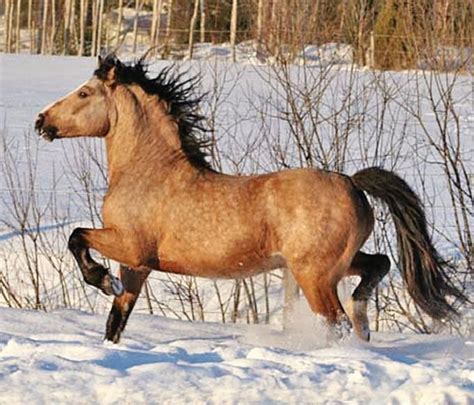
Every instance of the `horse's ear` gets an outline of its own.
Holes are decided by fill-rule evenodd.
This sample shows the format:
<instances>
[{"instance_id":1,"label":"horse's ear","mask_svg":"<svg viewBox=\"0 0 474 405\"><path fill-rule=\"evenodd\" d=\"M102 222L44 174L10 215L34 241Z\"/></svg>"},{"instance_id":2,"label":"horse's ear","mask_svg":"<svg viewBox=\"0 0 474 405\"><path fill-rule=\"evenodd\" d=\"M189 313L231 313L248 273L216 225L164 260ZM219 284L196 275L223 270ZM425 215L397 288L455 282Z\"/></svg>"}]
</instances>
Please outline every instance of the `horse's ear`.
<instances>
[{"instance_id":1,"label":"horse's ear","mask_svg":"<svg viewBox=\"0 0 474 405\"><path fill-rule=\"evenodd\" d=\"M115 84L117 79L116 70L116 66L112 66L107 72L106 76L106 80L105 80L107 84L111 85Z\"/></svg>"}]
</instances>

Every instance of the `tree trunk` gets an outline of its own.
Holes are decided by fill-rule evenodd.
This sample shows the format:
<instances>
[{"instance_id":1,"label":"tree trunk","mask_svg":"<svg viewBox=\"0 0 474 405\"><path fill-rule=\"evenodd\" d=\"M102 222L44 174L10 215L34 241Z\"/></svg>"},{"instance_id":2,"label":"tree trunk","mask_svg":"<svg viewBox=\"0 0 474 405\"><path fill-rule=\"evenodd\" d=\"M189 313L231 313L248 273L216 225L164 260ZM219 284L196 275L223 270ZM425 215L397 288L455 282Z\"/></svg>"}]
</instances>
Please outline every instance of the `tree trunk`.
<instances>
[{"instance_id":1,"label":"tree trunk","mask_svg":"<svg viewBox=\"0 0 474 405\"><path fill-rule=\"evenodd\" d=\"M119 0L118 17L117 25L116 38L116 48L118 48L120 43L121 31L122 22L123 18L123 0Z\"/></svg>"},{"instance_id":2,"label":"tree trunk","mask_svg":"<svg viewBox=\"0 0 474 405\"><path fill-rule=\"evenodd\" d=\"M100 54L101 52L101 44L103 27L103 23L104 5L104 0L99 0L98 20L97 41L96 54Z\"/></svg>"},{"instance_id":3,"label":"tree trunk","mask_svg":"<svg viewBox=\"0 0 474 405\"><path fill-rule=\"evenodd\" d=\"M54 50L54 41L56 34L56 4L55 0L51 0L51 25L52 27L50 39L49 48L48 50L49 54L52 54Z\"/></svg>"},{"instance_id":4,"label":"tree trunk","mask_svg":"<svg viewBox=\"0 0 474 405\"><path fill-rule=\"evenodd\" d=\"M42 25L41 45L41 49L40 54L45 54L46 52L47 28L48 10L49 0L43 0L43 4Z\"/></svg>"},{"instance_id":5,"label":"tree trunk","mask_svg":"<svg viewBox=\"0 0 474 405\"><path fill-rule=\"evenodd\" d=\"M28 0L27 24L28 34L29 32L30 48L30 53L33 53L35 45L33 29L32 22L32 9L33 3L32 5L32 0Z\"/></svg>"},{"instance_id":6,"label":"tree trunk","mask_svg":"<svg viewBox=\"0 0 474 405\"><path fill-rule=\"evenodd\" d=\"M76 12L77 8L76 3L77 0L71 0L72 4L71 8L70 25L70 37L72 37L73 45L73 49L77 50L78 46L78 37L77 33L76 16Z\"/></svg>"},{"instance_id":7,"label":"tree trunk","mask_svg":"<svg viewBox=\"0 0 474 405\"><path fill-rule=\"evenodd\" d=\"M262 40L262 34L263 14L263 0L258 0L257 13L257 39L260 44Z\"/></svg>"},{"instance_id":8,"label":"tree trunk","mask_svg":"<svg viewBox=\"0 0 474 405\"><path fill-rule=\"evenodd\" d=\"M4 50L7 54L9 51L9 39L10 35L9 18L11 4L12 0L6 0L5 9L5 37Z\"/></svg>"},{"instance_id":9,"label":"tree trunk","mask_svg":"<svg viewBox=\"0 0 474 405\"><path fill-rule=\"evenodd\" d=\"M157 20L159 19L158 12L158 1L160 0L154 0L153 3L152 20L150 32L150 45L154 47L156 36L156 32Z\"/></svg>"},{"instance_id":10,"label":"tree trunk","mask_svg":"<svg viewBox=\"0 0 474 405\"><path fill-rule=\"evenodd\" d=\"M163 53L163 57L167 57L169 52L169 44L171 31L172 15L172 11L174 3L174 0L168 0L168 7L167 24L165 38L165 45Z\"/></svg>"},{"instance_id":11,"label":"tree trunk","mask_svg":"<svg viewBox=\"0 0 474 405\"><path fill-rule=\"evenodd\" d=\"M140 8L139 0L135 0L135 16L133 30L133 47L132 52L135 53L136 51L137 44L138 26L138 20Z\"/></svg>"},{"instance_id":12,"label":"tree trunk","mask_svg":"<svg viewBox=\"0 0 474 405\"><path fill-rule=\"evenodd\" d=\"M11 52L13 51L12 46L13 46L14 34L14 27L13 23L14 11L15 7L14 0L11 0L10 5L8 17L8 28L9 32L8 39L8 48L7 52Z\"/></svg>"},{"instance_id":13,"label":"tree trunk","mask_svg":"<svg viewBox=\"0 0 474 405\"><path fill-rule=\"evenodd\" d=\"M78 54L79 56L83 56L85 51L85 27L87 15L87 7L86 0L80 0L80 18L79 16L80 24L79 45Z\"/></svg>"},{"instance_id":14,"label":"tree trunk","mask_svg":"<svg viewBox=\"0 0 474 405\"><path fill-rule=\"evenodd\" d=\"M200 0L200 9L201 7L200 14L200 42L203 43L205 42L205 29L206 19L205 4L205 0Z\"/></svg>"},{"instance_id":15,"label":"tree trunk","mask_svg":"<svg viewBox=\"0 0 474 405\"><path fill-rule=\"evenodd\" d=\"M20 53L21 49L20 48L21 44L20 31L20 26L21 6L21 0L17 0L16 18L16 22L15 51L16 53Z\"/></svg>"},{"instance_id":16,"label":"tree trunk","mask_svg":"<svg viewBox=\"0 0 474 405\"><path fill-rule=\"evenodd\" d=\"M157 23L156 27L155 38L154 46L155 45L160 42L159 41L161 26L161 18L163 7L163 0L159 0L158 5L158 10L157 8L158 16Z\"/></svg>"},{"instance_id":17,"label":"tree trunk","mask_svg":"<svg viewBox=\"0 0 474 405\"><path fill-rule=\"evenodd\" d=\"M257 53L256 57L259 59L262 55L263 39L262 35L263 17L263 0L258 0L257 13L257 46L256 53Z\"/></svg>"},{"instance_id":18,"label":"tree trunk","mask_svg":"<svg viewBox=\"0 0 474 405\"><path fill-rule=\"evenodd\" d=\"M231 24L230 29L230 41L232 53L232 61L235 62L236 60L236 48L235 50L236 42L237 18L237 15L238 1L236 0L232 0Z\"/></svg>"},{"instance_id":19,"label":"tree trunk","mask_svg":"<svg viewBox=\"0 0 474 405\"><path fill-rule=\"evenodd\" d=\"M41 22L42 20L42 14L43 10L42 5L40 1L36 2L35 16L32 22L36 30L35 35L35 53L38 54L41 52L41 44L43 33L43 26Z\"/></svg>"},{"instance_id":20,"label":"tree trunk","mask_svg":"<svg viewBox=\"0 0 474 405\"><path fill-rule=\"evenodd\" d=\"M91 56L95 56L97 55L96 51L97 47L97 26L98 6L98 0L92 0L92 37L91 52Z\"/></svg>"},{"instance_id":21,"label":"tree trunk","mask_svg":"<svg viewBox=\"0 0 474 405\"><path fill-rule=\"evenodd\" d=\"M70 24L72 0L65 0L64 11L64 21L63 42L63 55L66 55L67 53L69 41L69 32Z\"/></svg>"},{"instance_id":22,"label":"tree trunk","mask_svg":"<svg viewBox=\"0 0 474 405\"><path fill-rule=\"evenodd\" d=\"M197 18L198 14L200 0L195 0L193 13L192 16L190 23L189 33L188 52L188 58L191 59L193 55L194 36L194 32Z\"/></svg>"}]
</instances>

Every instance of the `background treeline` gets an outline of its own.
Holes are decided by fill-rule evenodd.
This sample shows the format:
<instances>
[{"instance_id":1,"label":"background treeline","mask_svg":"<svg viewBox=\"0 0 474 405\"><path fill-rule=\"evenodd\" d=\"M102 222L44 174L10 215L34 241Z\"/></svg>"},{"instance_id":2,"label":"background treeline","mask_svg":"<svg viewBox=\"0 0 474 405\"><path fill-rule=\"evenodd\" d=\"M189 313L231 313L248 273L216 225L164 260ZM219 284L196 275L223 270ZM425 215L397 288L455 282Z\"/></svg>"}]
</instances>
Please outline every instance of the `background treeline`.
<instances>
[{"instance_id":1,"label":"background treeline","mask_svg":"<svg viewBox=\"0 0 474 405\"><path fill-rule=\"evenodd\" d=\"M306 44L320 45L331 42L344 43L353 46L355 63L383 69L401 69L419 66L419 60L442 59L441 53L447 53L446 58L462 57L464 52L472 52L473 36L473 2L465 0L198 0L3 0L0 4L2 16L2 49L7 52L29 51L33 53L93 55L116 48L137 51L137 44L157 47L163 57L169 57L173 49L186 49L191 57L194 43L207 42L218 43L229 42L233 45L243 41L253 40L258 46L258 53L285 58L295 57Z\"/></svg>"}]
</instances>

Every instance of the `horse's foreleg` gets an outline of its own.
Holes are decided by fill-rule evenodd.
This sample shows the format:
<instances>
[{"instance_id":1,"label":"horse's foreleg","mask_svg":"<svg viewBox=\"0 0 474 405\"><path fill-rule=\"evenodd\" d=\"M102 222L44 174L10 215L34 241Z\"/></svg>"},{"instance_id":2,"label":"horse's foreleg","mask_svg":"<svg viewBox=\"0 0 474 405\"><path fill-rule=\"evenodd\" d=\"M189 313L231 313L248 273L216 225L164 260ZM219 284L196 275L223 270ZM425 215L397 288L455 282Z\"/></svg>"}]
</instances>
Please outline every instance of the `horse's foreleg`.
<instances>
[{"instance_id":1,"label":"horse's foreleg","mask_svg":"<svg viewBox=\"0 0 474 405\"><path fill-rule=\"evenodd\" d=\"M101 289L106 295L119 295L123 292L123 288L119 280L114 276L103 266L92 259L88 249L92 248L108 258L126 264L131 264L138 268L136 252L132 252L123 242L121 235L116 231L112 229L92 229L76 228L70 236L68 245L70 250L74 256L83 274L85 281L89 284Z\"/></svg>"},{"instance_id":2,"label":"horse's foreleg","mask_svg":"<svg viewBox=\"0 0 474 405\"><path fill-rule=\"evenodd\" d=\"M125 327L129 316L139 296L142 286L149 274L151 270L142 268L138 270L134 270L122 265L120 267L120 278L124 287L124 293L120 296L115 298L107 321L105 339L117 343L119 342L121 334Z\"/></svg>"},{"instance_id":3,"label":"horse's foreleg","mask_svg":"<svg viewBox=\"0 0 474 405\"><path fill-rule=\"evenodd\" d=\"M390 262L387 256L381 254L371 255L360 251L355 256L348 271L348 275L356 275L361 277L361 281L354 291L348 306L348 310L355 332L360 339L368 341L370 338L370 332L367 311L367 303L373 291L382 279L388 272L390 268Z\"/></svg>"}]
</instances>

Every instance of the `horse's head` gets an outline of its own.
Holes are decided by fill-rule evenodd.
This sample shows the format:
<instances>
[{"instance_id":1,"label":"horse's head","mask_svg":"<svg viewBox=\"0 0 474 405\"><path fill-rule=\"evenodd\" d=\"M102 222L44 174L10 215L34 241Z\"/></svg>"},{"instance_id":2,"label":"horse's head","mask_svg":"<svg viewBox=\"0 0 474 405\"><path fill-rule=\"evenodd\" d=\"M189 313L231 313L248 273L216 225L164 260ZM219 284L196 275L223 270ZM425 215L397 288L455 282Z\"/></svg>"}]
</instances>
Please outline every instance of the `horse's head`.
<instances>
[{"instance_id":1,"label":"horse's head","mask_svg":"<svg viewBox=\"0 0 474 405\"><path fill-rule=\"evenodd\" d=\"M82 136L97 137L103 137L107 135L110 129L112 116L114 109L111 97L115 84L115 72L116 66L107 66L107 59L99 58L99 65L93 77L64 97L48 106L39 113L35 123L35 128L44 139L51 141L57 138L78 137Z\"/></svg>"}]
</instances>

